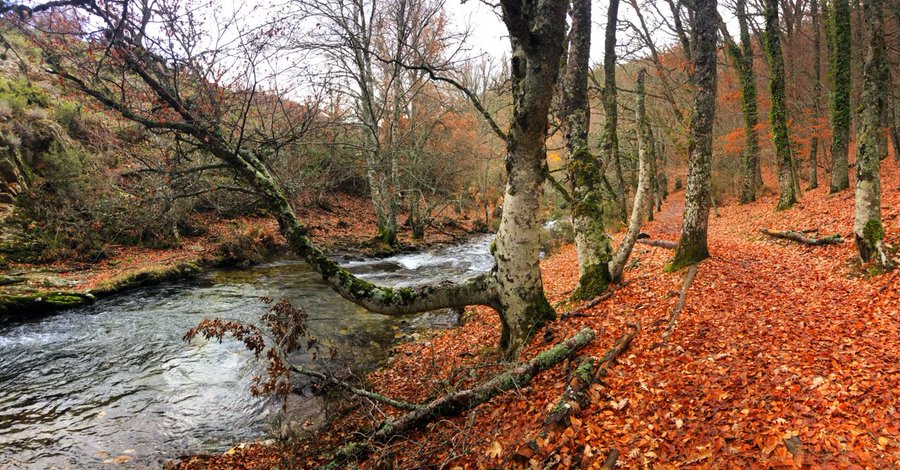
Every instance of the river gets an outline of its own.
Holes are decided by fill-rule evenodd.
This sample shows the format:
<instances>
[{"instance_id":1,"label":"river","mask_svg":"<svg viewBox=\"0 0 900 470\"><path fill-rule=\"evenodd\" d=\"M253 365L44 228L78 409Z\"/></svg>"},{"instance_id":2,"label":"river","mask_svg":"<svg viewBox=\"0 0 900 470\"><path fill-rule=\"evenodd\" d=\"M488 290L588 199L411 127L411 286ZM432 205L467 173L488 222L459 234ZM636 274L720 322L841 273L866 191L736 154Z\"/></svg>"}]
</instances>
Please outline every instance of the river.
<instances>
[{"instance_id":1,"label":"river","mask_svg":"<svg viewBox=\"0 0 900 470\"><path fill-rule=\"evenodd\" d=\"M378 366L400 334L421 328L451 327L457 319L452 312L433 312L401 318L372 314L338 297L304 264L294 260L281 260L246 269L214 270L193 281L130 291L87 306L31 321L0 323L0 468L101 468L123 462L127 468L156 468L168 460L187 454L223 451L238 442L265 438L281 416L282 404L276 400L250 397L251 378L263 369L237 341L181 341L185 332L205 317L217 317L254 322L266 308L259 297L284 298L307 311L312 335L339 352L338 356L302 354L296 360L318 369L350 365L363 370ZM366 279L385 285L411 285L443 279L460 279L488 270L493 262L488 250L491 236L477 236L459 245L437 247L418 253L344 263L346 268Z\"/></svg>"}]
</instances>

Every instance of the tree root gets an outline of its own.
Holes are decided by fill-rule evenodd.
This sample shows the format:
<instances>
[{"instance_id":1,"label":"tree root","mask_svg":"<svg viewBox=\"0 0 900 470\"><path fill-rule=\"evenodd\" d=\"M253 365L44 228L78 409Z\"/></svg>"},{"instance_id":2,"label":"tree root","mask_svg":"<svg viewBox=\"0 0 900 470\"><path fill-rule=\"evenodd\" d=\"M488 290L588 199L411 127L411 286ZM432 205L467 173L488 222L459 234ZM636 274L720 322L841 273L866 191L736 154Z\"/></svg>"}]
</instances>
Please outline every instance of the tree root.
<instances>
[{"instance_id":1,"label":"tree root","mask_svg":"<svg viewBox=\"0 0 900 470\"><path fill-rule=\"evenodd\" d=\"M840 244L844 242L843 238L838 233L827 237L817 238L810 237L805 235L809 231L773 231L766 228L760 228L760 232L771 237L786 239L813 246L820 246L834 244Z\"/></svg>"}]
</instances>

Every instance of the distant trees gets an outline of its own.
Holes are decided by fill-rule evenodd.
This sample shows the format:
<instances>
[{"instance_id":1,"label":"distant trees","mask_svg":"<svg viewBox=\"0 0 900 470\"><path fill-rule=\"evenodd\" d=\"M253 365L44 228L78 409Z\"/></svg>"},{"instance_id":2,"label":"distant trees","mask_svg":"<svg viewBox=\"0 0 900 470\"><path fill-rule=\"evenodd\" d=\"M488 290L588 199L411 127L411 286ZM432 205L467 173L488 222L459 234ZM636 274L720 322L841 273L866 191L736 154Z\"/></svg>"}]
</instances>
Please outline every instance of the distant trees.
<instances>
[{"instance_id":1,"label":"distant trees","mask_svg":"<svg viewBox=\"0 0 900 470\"><path fill-rule=\"evenodd\" d=\"M350 97L354 105L354 117L361 127L363 136L360 149L364 156L366 175L378 225L378 238L388 245L395 245L398 231L397 215L404 189L402 178L404 171L413 165L408 161L404 167L404 156L420 156L431 130L427 125L415 126L411 114L419 110L415 103L429 84L424 72L404 68L404 64L443 64L445 34L442 4L431 0L391 0L381 3L370 1L347 2L336 0L312 1L298 0L293 3L300 11L299 22L311 19L317 21L317 27L292 38L300 49L318 52L328 59L327 65L341 93ZM422 194L420 189L410 190L412 209L417 212Z\"/></svg>"},{"instance_id":2,"label":"distant trees","mask_svg":"<svg viewBox=\"0 0 900 470\"><path fill-rule=\"evenodd\" d=\"M757 187L762 184L760 170L760 153L758 123L758 105L757 100L756 77L754 70L754 52L750 34L746 0L737 0L735 13L739 24L740 46L729 35L723 21L721 26L726 43L726 49L733 63L738 75L738 80L741 87L741 108L744 120L745 145L742 154L742 183L740 197L740 202L748 203L756 200Z\"/></svg>"}]
</instances>

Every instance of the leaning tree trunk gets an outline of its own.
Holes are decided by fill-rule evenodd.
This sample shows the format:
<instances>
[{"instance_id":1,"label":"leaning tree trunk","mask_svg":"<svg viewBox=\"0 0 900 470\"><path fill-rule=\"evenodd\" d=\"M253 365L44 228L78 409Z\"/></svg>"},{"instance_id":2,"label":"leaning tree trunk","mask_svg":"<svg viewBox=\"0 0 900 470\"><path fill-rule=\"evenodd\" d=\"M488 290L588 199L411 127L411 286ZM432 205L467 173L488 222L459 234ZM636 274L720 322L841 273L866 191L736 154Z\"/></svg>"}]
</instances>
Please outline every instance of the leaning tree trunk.
<instances>
[{"instance_id":1,"label":"leaning tree trunk","mask_svg":"<svg viewBox=\"0 0 900 470\"><path fill-rule=\"evenodd\" d=\"M887 152L884 129L888 100L886 85L891 82L884 41L884 20L881 0L864 0L863 4L866 27L866 47L861 104L860 120L857 132L857 167L855 194L854 231L857 250L862 263L873 261L885 268L891 264L884 250L883 241L885 234L881 218L880 162Z\"/></svg>"},{"instance_id":2,"label":"leaning tree trunk","mask_svg":"<svg viewBox=\"0 0 900 470\"><path fill-rule=\"evenodd\" d=\"M798 196L796 189L796 174L792 159L790 142L788 134L784 60L780 42L781 35L778 10L780 0L765 0L765 46L769 68L769 83L771 104L770 115L776 157L780 196L776 210L784 210L790 208L797 202Z\"/></svg>"},{"instance_id":3,"label":"leaning tree trunk","mask_svg":"<svg viewBox=\"0 0 900 470\"><path fill-rule=\"evenodd\" d=\"M646 119L644 89L646 71L642 68L638 74L636 89L636 119L638 139L639 168L638 175L638 184L632 209L628 228L612 259L609 264L609 271L613 282L621 282L625 265L633 248L643 223L647 218L648 212L652 213L653 208L650 196L650 175L654 150L649 127Z\"/></svg>"},{"instance_id":4,"label":"leaning tree trunk","mask_svg":"<svg viewBox=\"0 0 900 470\"><path fill-rule=\"evenodd\" d=\"M712 133L715 114L715 100L717 80L716 65L717 21L716 0L697 0L695 4L694 26L692 30L692 42L694 46L692 83L696 86L690 125L689 156L690 160L685 193L685 207L681 234L675 256L667 268L675 270L687 265L695 264L709 256L707 237L708 220L711 199L710 188L710 181L712 150Z\"/></svg>"},{"instance_id":5,"label":"leaning tree trunk","mask_svg":"<svg viewBox=\"0 0 900 470\"><path fill-rule=\"evenodd\" d=\"M619 0L610 0L607 12L607 22L605 32L604 57L604 88L602 94L602 99L605 115L605 120L602 141L602 148L605 160L613 165L616 182L617 198L620 220L624 221L628 218L627 201L627 192L623 174L617 134L618 121L617 112L616 59L616 34Z\"/></svg>"},{"instance_id":6,"label":"leaning tree trunk","mask_svg":"<svg viewBox=\"0 0 900 470\"><path fill-rule=\"evenodd\" d=\"M851 21L848 0L832 0L826 26L829 50L829 78L831 85L829 100L832 136L831 151L831 175L830 192L834 193L849 188L849 177L848 160L851 117Z\"/></svg>"},{"instance_id":7,"label":"leaning tree trunk","mask_svg":"<svg viewBox=\"0 0 900 470\"><path fill-rule=\"evenodd\" d=\"M818 0L811 0L810 6L812 19L814 59L814 70L813 77L814 81L813 106L813 117L817 127L815 132L810 141L809 168L809 189L814 189L818 187L818 149L819 145L818 128L818 121L820 113L821 89L821 41L820 36L819 9Z\"/></svg>"},{"instance_id":8,"label":"leaning tree trunk","mask_svg":"<svg viewBox=\"0 0 900 470\"><path fill-rule=\"evenodd\" d=\"M495 243L496 274L502 325L501 345L509 354L515 354L538 327L556 317L544 294L539 263L539 211L543 185L548 172L545 146L548 130L548 113L556 84L565 34L565 18L568 2L552 0L502 0L503 19L509 31L512 50L511 68L513 97L513 117L508 135L506 163L508 178L503 205L503 215Z\"/></svg>"},{"instance_id":9,"label":"leaning tree trunk","mask_svg":"<svg viewBox=\"0 0 900 470\"><path fill-rule=\"evenodd\" d=\"M573 0L572 5L568 56L562 89L561 120L566 141L568 160L566 164L573 202L572 217L579 272L579 284L573 296L582 299L593 298L606 290L610 280L608 265L611 255L611 243L604 226L604 214L600 192L601 169L589 149L588 136L590 121L590 107L587 88L591 35L591 0Z\"/></svg>"}]
</instances>

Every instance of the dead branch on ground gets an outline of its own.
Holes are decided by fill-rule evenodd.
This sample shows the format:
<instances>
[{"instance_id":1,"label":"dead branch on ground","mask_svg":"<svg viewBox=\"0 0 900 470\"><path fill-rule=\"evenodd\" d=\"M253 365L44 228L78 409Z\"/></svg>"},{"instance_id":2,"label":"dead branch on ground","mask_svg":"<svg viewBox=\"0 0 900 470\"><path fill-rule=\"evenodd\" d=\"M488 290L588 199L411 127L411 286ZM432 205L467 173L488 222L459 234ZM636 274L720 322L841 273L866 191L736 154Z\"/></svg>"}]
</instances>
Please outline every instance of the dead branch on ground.
<instances>
[{"instance_id":1,"label":"dead branch on ground","mask_svg":"<svg viewBox=\"0 0 900 470\"><path fill-rule=\"evenodd\" d=\"M679 295L678 301L677 302L670 317L668 325L662 336L662 342L663 346L667 342L677 323L679 315L683 309L686 302L686 294L693 281L696 276L698 269L698 265L695 264L690 267Z\"/></svg>"},{"instance_id":2,"label":"dead branch on ground","mask_svg":"<svg viewBox=\"0 0 900 470\"><path fill-rule=\"evenodd\" d=\"M584 328L573 336L542 352L533 358L496 376L492 379L473 388L456 392L418 406L417 408L397 418L384 421L366 441L356 441L345 445L336 451L332 459L324 468L338 468L347 464L352 459L361 457L372 450L374 444L387 442L392 438L402 435L438 418L455 415L478 406L505 391L518 388L526 384L539 373L553 367L567 359L585 347L596 338L596 333L591 328Z\"/></svg>"}]
</instances>

